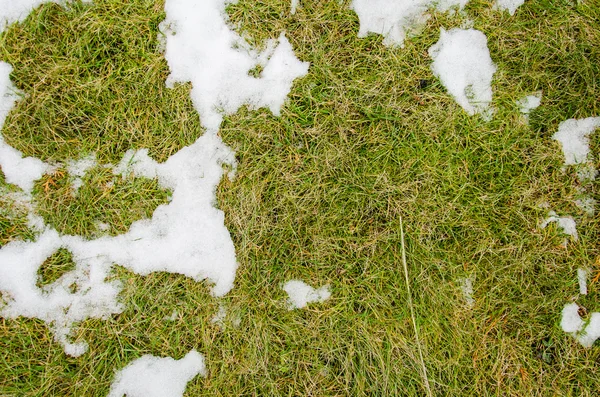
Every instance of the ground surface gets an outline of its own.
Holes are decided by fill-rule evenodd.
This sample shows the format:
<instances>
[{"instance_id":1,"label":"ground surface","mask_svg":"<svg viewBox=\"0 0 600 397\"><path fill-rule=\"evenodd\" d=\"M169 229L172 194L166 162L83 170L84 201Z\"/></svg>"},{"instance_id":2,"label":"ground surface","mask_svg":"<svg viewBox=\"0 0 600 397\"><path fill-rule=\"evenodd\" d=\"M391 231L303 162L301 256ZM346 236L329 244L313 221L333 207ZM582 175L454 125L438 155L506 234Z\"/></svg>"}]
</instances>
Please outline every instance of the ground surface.
<instances>
[{"instance_id":1,"label":"ground surface","mask_svg":"<svg viewBox=\"0 0 600 397\"><path fill-rule=\"evenodd\" d=\"M592 279L600 270L598 217L586 218L573 203L578 183L574 172L562 172L563 153L551 138L562 120L600 115L600 4L596 1L526 1L513 16L493 9L489 1L472 1L465 9L475 28L487 34L490 55L498 67L493 86L496 112L491 122L465 113L432 75L427 49L439 39L439 29L463 26L465 17L434 13L422 32L399 49L382 45L382 36L357 37L359 20L344 1L301 1L295 16L289 13L290 1L241 1L228 9L232 23L256 44L285 30L298 58L311 64L308 76L296 81L279 119L266 110L242 110L224 120L220 136L237 152L237 178L220 184L217 198L235 245L239 265L234 289L220 301L229 309L224 329L210 322L219 305L205 284L167 273L141 277L119 268L113 275L124 281L125 312L108 320L86 320L77 335L91 343L88 354L69 359L41 321L0 319L0 395L47 396L106 396L115 371L144 354L180 358L193 348L205 355L208 376L189 382L186 396L270 395L301 396L424 395L401 261L399 218L403 216L411 287L429 379L435 395L594 395L600 388L600 346L585 349L559 328L561 308L577 294L577 267L592 268ZM164 14L161 0L96 0L94 7L45 5L0 36L0 59L13 65L12 81L27 94L8 117L3 130L6 141L25 154L59 162L94 151L100 162L117 162L127 149L147 147L158 162L192 142L203 132L189 97L189 86L165 87L168 70L156 39ZM133 221L149 216L169 196L153 180L135 179L107 185L112 175L97 168L74 198L63 170L44 177L34 189L39 214L60 232L91 237L98 233L95 222L108 223L111 235L125 232ZM315 285L331 284L332 298L301 310L287 311L282 283L294 277ZM542 204L578 218L579 240L562 247L563 236L553 227L538 228L547 213ZM31 237L24 218L5 200L0 218L0 243ZM543 102L526 124L514 101L542 89ZM62 252L52 257L41 271L47 283L69 265L69 254ZM588 295L576 301L590 311L599 311L599 282L590 282ZM461 292L461 278L473 277L475 305L470 309ZM600 159L599 140L592 137L592 153ZM590 193L598 198L597 182Z\"/></svg>"}]
</instances>

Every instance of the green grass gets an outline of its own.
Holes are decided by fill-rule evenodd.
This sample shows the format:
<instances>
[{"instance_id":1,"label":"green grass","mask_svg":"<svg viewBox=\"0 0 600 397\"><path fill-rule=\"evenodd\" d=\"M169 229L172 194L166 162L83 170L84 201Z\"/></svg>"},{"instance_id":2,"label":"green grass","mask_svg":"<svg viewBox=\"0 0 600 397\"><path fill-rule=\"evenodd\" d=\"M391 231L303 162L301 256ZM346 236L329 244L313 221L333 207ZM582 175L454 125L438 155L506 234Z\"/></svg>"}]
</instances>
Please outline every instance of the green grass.
<instances>
[{"instance_id":1,"label":"green grass","mask_svg":"<svg viewBox=\"0 0 600 397\"><path fill-rule=\"evenodd\" d=\"M572 169L563 174L561 148L551 137L563 119L600 116L600 4L596 1L527 1L513 17L493 10L489 1L472 1L466 9L476 28L484 32L497 70L493 87L496 112L491 122L466 115L431 73L427 49L438 40L440 27L461 27L464 17L434 14L420 35L407 41L404 49L384 47L380 35L357 39L358 18L346 5L333 1L303 1L295 16L289 15L289 0L241 1L228 9L232 23L255 44L285 31L299 59L312 63L307 77L297 80L278 119L265 110L242 110L224 120L221 138L237 152L237 179L223 181L218 190L218 206L224 211L239 263L234 289L222 300L229 312L223 331L209 321L219 308L206 286L181 276L159 273L141 277L117 267L113 276L123 281L124 312L107 320L90 320L81 324L76 336L90 342L90 351L78 359L67 357L41 321L0 319L0 395L106 395L115 371L144 354L181 357L194 347L206 356L208 376L189 382L186 396L255 395L307 396L424 395L401 261L399 218L404 220L410 280L428 375L435 395L593 396L600 389L599 346L585 349L559 328L560 310L577 292L576 268L586 265L598 273L599 218L585 218L573 203L578 182ZM14 65L13 81L27 95L10 115L2 131L8 143L27 154L58 163L95 151L100 162L116 162L128 148L147 148L159 162L202 135L186 84L169 91L163 84L169 71L157 46L157 26L164 17L161 1L96 0L94 7L44 5L21 24L11 27L0 38L0 59ZM97 236L96 220L108 223L111 235L124 232L134 220L149 216L168 196L153 180L116 178L99 167L74 197L64 173L43 177L33 194L38 213L61 232ZM331 284L332 299L302 310L286 311L282 282L298 277L313 285ZM537 228L547 211L539 206L546 202L560 214L577 216L580 239L564 249L555 227ZM2 243L31 235L19 210L3 199L0 220ZM543 105L531 115L531 127L522 118L514 101L537 90L543 90ZM475 306L469 310L460 291L460 278L475 276ZM590 311L599 311L599 284L589 284L589 295L577 300ZM47 277L60 275L60 255L56 255ZM592 139L592 152L600 159L598 136ZM588 188L599 200L597 183ZM176 310L176 321L166 320Z\"/></svg>"}]
</instances>

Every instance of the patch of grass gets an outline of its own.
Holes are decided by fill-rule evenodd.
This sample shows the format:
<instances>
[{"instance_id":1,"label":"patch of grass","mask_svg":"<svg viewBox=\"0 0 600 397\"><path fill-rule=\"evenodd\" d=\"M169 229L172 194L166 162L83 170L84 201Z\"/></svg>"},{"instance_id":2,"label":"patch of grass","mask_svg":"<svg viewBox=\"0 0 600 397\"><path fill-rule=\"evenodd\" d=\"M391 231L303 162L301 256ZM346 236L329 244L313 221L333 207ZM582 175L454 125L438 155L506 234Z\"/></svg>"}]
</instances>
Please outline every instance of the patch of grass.
<instances>
[{"instance_id":1,"label":"patch of grass","mask_svg":"<svg viewBox=\"0 0 600 397\"><path fill-rule=\"evenodd\" d=\"M114 235L125 233L136 220L149 218L157 206L168 202L169 192L160 188L157 181L144 178L125 178L113 175L113 170L103 167L96 167L87 173L83 180L83 185L75 191L72 184L72 177L66 172L60 169L51 174L44 175L42 179L35 186L36 210L44 219L47 224L53 227L62 234L81 235L90 238L105 234Z\"/></svg>"},{"instance_id":2,"label":"patch of grass","mask_svg":"<svg viewBox=\"0 0 600 397\"><path fill-rule=\"evenodd\" d=\"M66 273L74 269L75 265L71 253L64 249L60 249L48 258L40 267L37 272L38 278L37 287L41 288L46 285L53 283Z\"/></svg>"},{"instance_id":3,"label":"patch of grass","mask_svg":"<svg viewBox=\"0 0 600 397\"><path fill-rule=\"evenodd\" d=\"M0 41L1 58L15 67L11 78L19 89L26 93L6 121L3 131L8 143L25 154L48 160L62 161L79 157L80 153L96 152L100 161L116 162L129 148L148 148L150 155L160 162L183 147L190 144L201 134L199 120L189 97L189 86L181 85L173 89L167 89L164 83L169 71L158 44L158 25L164 18L162 2L145 1L98 1L92 6L74 2L65 7L55 4L47 4L37 9L21 24L13 26L4 33Z\"/></svg>"},{"instance_id":4,"label":"patch of grass","mask_svg":"<svg viewBox=\"0 0 600 397\"><path fill-rule=\"evenodd\" d=\"M597 2L525 2L513 17L492 9L489 1L472 1L467 14L488 37L490 51L499 68L494 81L494 118L489 122L465 114L431 73L427 49L439 39L439 29L461 26L464 16L434 13L420 35L406 41L404 49L384 47L380 35L357 39L358 19L345 2L329 1L302 2L294 16L289 15L289 0L241 1L227 8L233 24L256 44L285 31L299 59L311 62L309 75L296 82L279 119L267 112L244 109L225 119L220 135L237 152L237 179L221 182L217 197L235 244L239 266L234 289L219 302L210 297L207 287L182 276L158 273L141 278L117 267L114 276L124 281L125 312L110 319L84 321L74 337L90 341L90 351L78 359L67 358L40 321L0 319L2 359L0 394L37 395L106 395L115 370L144 354L180 358L193 347L205 355L209 374L188 384L187 395L316 395L320 396L423 395L401 261L399 215L404 219L410 280L429 378L435 395L594 395L600 386L597 370L600 348L585 349L559 328L560 311L577 293L576 268L585 266L597 269L599 219L585 217L572 202L577 193L573 172L563 173L560 146L550 138L561 120L571 117L599 116L597 76ZM89 106L90 118L119 120L125 130L111 129L100 141L95 129L70 130L56 118L42 118L37 101L21 102L3 131L8 141L26 153L62 161L94 150L104 160L116 161L129 146L149 147L160 160L198 135L185 135L184 131L199 131L185 85L173 91L165 90L166 66L155 48L156 24L163 18L161 2L97 0L93 7L74 6L65 11L54 5L44 6L21 26L13 27L1 38L3 58L15 66L14 78L25 92L35 96L44 73L53 76L52 59L65 70L96 70L97 94L109 102L90 97L75 73L53 80L50 109L57 114ZM115 181L112 193L104 198L102 189L113 175L98 167L74 197L67 177L46 176L35 188L39 212L61 232L94 236L96 218L110 224L112 233L125 232L132 221L148 215L167 195L152 182L143 179ZM287 311L281 283L297 277L315 286L331 284L332 299L303 310ZM578 219L580 239L564 248L555 228L538 229L547 212L542 203ZM173 130L186 136L168 134L169 119L147 117L152 136L137 135L128 127L151 101L157 113L181 106L174 120L194 122ZM148 56L161 73L112 75L109 59L143 59ZM542 103L527 126L514 101L540 88L544 91ZM83 130L79 138L39 137L32 133L40 122L67 135ZM590 311L598 311L598 282L589 284L590 294L576 300ZM474 308L468 308L461 291L460 278L474 277ZM228 307L224 330L210 322L220 303ZM68 53L97 54L99 58L58 57L56 47ZM35 33L40 28L58 32L51 41ZM105 52L113 43L125 43L122 51ZM109 94L105 90L122 81L131 82ZM597 136L591 148L599 160Z\"/></svg>"}]
</instances>

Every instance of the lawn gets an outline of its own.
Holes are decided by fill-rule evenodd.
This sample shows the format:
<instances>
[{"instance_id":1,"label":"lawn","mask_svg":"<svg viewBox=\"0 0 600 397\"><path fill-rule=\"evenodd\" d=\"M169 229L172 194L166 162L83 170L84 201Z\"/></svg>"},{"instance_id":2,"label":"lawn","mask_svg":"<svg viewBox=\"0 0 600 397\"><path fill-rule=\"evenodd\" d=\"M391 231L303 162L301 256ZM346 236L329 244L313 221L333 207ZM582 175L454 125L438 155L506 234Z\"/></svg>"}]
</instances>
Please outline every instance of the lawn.
<instances>
[{"instance_id":1,"label":"lawn","mask_svg":"<svg viewBox=\"0 0 600 397\"><path fill-rule=\"evenodd\" d=\"M298 60L310 63L307 75L295 79L279 116L265 108L244 107L224 116L217 135L235 152L235 178L223 178L217 188L215 206L223 212L238 264L233 288L221 298L211 294L211 284L164 271L141 276L116 262L109 277L122 283L122 313L85 320L73 328L72 339L89 343L88 352L76 358L68 355L42 319L0 317L0 396L107 396L116 372L144 354L180 359L193 348L205 356L207 375L188 382L185 396L365 396L428 395L461 396L594 396L600 389L600 342L587 349L561 329L561 312L567 303L577 302L584 319L600 309L600 224L598 216L587 216L575 203L584 188L592 198L600 199L598 181L580 182L576 167L565 167L561 145L552 138L564 120L600 117L600 1L528 0L512 14L493 7L493 1L471 0L461 12L433 12L422 28L399 45L389 45L380 34L358 37L360 22L348 1L301 1L292 15L289 0L241 0L227 7L230 26L257 49L284 31ZM0 36L0 60L13 66L10 78L23 94L3 124L2 133L7 144L53 166L33 187L31 210L61 234L94 238L123 235L135 222L151 217L157 207L170 202L173 193L156 178L116 177L109 166L118 164L128 149L148 149L149 157L161 163L202 136L205 130L190 96L191 84L164 85L169 73L159 26L165 18L164 0L94 0L93 4L43 4L21 22L8 26ZM465 113L433 73L428 49L440 39L440 29L471 28L484 32L496 72L492 81L494 114L489 118ZM19 200L19 188L0 178L0 245L37 240L25 207ZM330 285L330 299L289 311L283 284L295 278L316 287ZM39 269L39 286L51 284L74 267L72 253L60 248ZM550 209L577 220L578 239L567 239L555 223L540 228ZM68 161L94 155L98 163L82 177L82 186L74 193ZM542 104L526 118L519 110L518 100L541 90ZM577 272L589 268L588 295L579 294ZM591 135L590 145L596 168L600 168L600 135ZM473 284L472 303L463 291L467 278ZM220 322L212 320L222 307L226 314ZM404 253L409 284L404 276Z\"/></svg>"}]
</instances>

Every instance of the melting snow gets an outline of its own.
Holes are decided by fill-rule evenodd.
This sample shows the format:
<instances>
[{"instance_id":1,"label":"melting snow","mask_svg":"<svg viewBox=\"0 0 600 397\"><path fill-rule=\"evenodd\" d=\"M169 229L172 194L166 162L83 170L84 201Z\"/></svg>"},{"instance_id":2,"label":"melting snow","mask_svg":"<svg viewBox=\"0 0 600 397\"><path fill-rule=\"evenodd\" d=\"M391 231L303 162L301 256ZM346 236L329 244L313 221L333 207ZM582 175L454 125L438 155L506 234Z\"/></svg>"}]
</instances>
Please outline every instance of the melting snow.
<instances>
[{"instance_id":1,"label":"melting snow","mask_svg":"<svg viewBox=\"0 0 600 397\"><path fill-rule=\"evenodd\" d=\"M192 350L179 360L168 357L160 358L149 355L145 355L133 361L120 371L116 375L110 390L108 397L183 397L188 382L198 375L206 376L204 357L196 351Z\"/></svg>"},{"instance_id":2,"label":"melting snow","mask_svg":"<svg viewBox=\"0 0 600 397\"><path fill-rule=\"evenodd\" d=\"M116 300L121 288L119 281L106 281L112 266L116 263L142 276L157 271L183 274L197 280L208 279L213 283L212 294L220 297L232 289L237 265L233 243L224 224L224 213L214 207L216 187L223 175L223 164L235 165L234 154L216 134L224 113L232 113L245 103L255 107L268 106L274 114L278 114L294 79L307 73L308 65L296 59L288 41L282 33L278 47L270 41L269 50L260 54L256 52L226 25L225 0L196 1L166 0L167 21L162 25L167 33L166 57L172 72L168 83L191 81L193 85L192 98L207 132L193 144L184 148L160 164L149 157L146 149L128 151L114 171L125 177L130 175L157 178L161 186L172 190L172 202L158 207L151 218L134 222L127 233L114 237L105 236L89 241L77 236L64 236L44 225L42 220L32 214L31 219L43 231L34 242L13 241L0 249L0 288L5 302L0 305L0 315L10 318L22 316L41 319L48 325L69 355L78 356L87 350L86 342L73 343L70 337L73 325L88 318L105 318L124 309ZM16 184L29 193L34 181L40 178L47 166L37 159L23 158L19 152L0 141L0 163L8 182ZM36 286L38 267L61 247L72 253L75 269L62 275L57 281L41 289ZM15 100L9 77L11 66L0 62L0 121L4 120ZM248 72L257 62L265 65L261 78L249 77ZM73 164L73 174L79 174L85 166Z\"/></svg>"},{"instance_id":3,"label":"melting snow","mask_svg":"<svg viewBox=\"0 0 600 397\"><path fill-rule=\"evenodd\" d=\"M290 12L293 16L296 12L297 8L299 4L299 0L291 0L291 7Z\"/></svg>"},{"instance_id":4,"label":"melting snow","mask_svg":"<svg viewBox=\"0 0 600 397\"><path fill-rule=\"evenodd\" d=\"M488 119L491 115L490 104L492 100L492 91L491 84L496 67L492 61L487 46L487 37L481 32L474 29L463 30L458 28L447 31L442 28L439 41L429 49L429 55L434 59L431 68L434 75L438 77L449 92L468 114L480 113Z\"/></svg>"},{"instance_id":5,"label":"melting snow","mask_svg":"<svg viewBox=\"0 0 600 397\"><path fill-rule=\"evenodd\" d=\"M543 230L546 226L551 223L556 223L563 233L572 237L574 241L578 240L578 235L575 222L573 218L569 216L563 217L559 217L554 211L550 211L548 218L544 220L540 226Z\"/></svg>"},{"instance_id":6,"label":"melting snow","mask_svg":"<svg viewBox=\"0 0 600 397\"><path fill-rule=\"evenodd\" d=\"M14 184L21 188L25 193L30 194L33 188L34 181L40 179L49 166L38 159L30 157L23 158L22 153L5 143L4 138L0 135L0 166L8 183ZM12 71L12 66L4 62L0 62L0 129L1 129L8 114L14 105L18 97L16 93L16 89L10 80L10 74ZM0 11L2 6L0 3Z\"/></svg>"},{"instance_id":7,"label":"melting snow","mask_svg":"<svg viewBox=\"0 0 600 397\"><path fill-rule=\"evenodd\" d=\"M600 117L591 117L583 119L570 119L560 123L558 130L554 135L553 138L561 143L566 165L578 165L577 171L580 182L584 183L594 180L597 172L594 167L593 158L590 153L589 142L589 137L596 129L600 127Z\"/></svg>"},{"instance_id":8,"label":"melting snow","mask_svg":"<svg viewBox=\"0 0 600 397\"><path fill-rule=\"evenodd\" d=\"M461 285L461 289L466 302L469 307L473 307L475 303L475 301L473 297L473 279L470 277L464 277L466 278L459 279L459 281Z\"/></svg>"},{"instance_id":9,"label":"melting snow","mask_svg":"<svg viewBox=\"0 0 600 397\"><path fill-rule=\"evenodd\" d=\"M593 345L596 340L600 338L600 313L596 312L592 313L588 323L584 322L578 313L579 307L575 302L564 306L562 312L561 327L564 331L573 335L584 347L589 348Z\"/></svg>"},{"instance_id":10,"label":"melting snow","mask_svg":"<svg viewBox=\"0 0 600 397\"><path fill-rule=\"evenodd\" d=\"M299 280L291 280L284 284L283 289L288 295L288 309L291 310L298 308L304 308L308 303L317 302L323 302L330 298L331 295L328 284L317 289L314 288Z\"/></svg>"},{"instance_id":11,"label":"melting snow","mask_svg":"<svg viewBox=\"0 0 600 397\"><path fill-rule=\"evenodd\" d=\"M72 160L67 162L67 171L72 179L71 183L72 187L75 192L83 185L83 178L88 171L97 165L95 154L89 154L91 155L82 158L78 160Z\"/></svg>"},{"instance_id":12,"label":"melting snow","mask_svg":"<svg viewBox=\"0 0 600 397\"><path fill-rule=\"evenodd\" d=\"M581 268L577 269L578 282L579 286L580 294L585 295L587 295L587 278L589 271L586 269Z\"/></svg>"},{"instance_id":13,"label":"melting snow","mask_svg":"<svg viewBox=\"0 0 600 397\"><path fill-rule=\"evenodd\" d=\"M251 48L249 44L227 26L225 7L232 0L208 0L201 2L193 0L167 0L165 4L166 18L161 25L161 30L166 36L166 51L165 56L171 71L166 84L191 82L193 87L191 96L195 106L199 113L203 126L213 133L218 130L224 114L231 114L245 104L253 108L268 107L277 117L294 80L307 74L309 63L298 61L293 52L292 48L283 32L279 37L277 46L273 40L267 43L266 50L260 53ZM251 77L248 72L258 65L264 66L260 78Z\"/></svg>"},{"instance_id":14,"label":"melting snow","mask_svg":"<svg viewBox=\"0 0 600 397\"><path fill-rule=\"evenodd\" d=\"M542 91L539 91L531 95L526 96L517 101L517 104L521 113L527 115L533 110L537 108L541 103L542 95Z\"/></svg>"},{"instance_id":15,"label":"melting snow","mask_svg":"<svg viewBox=\"0 0 600 397\"><path fill-rule=\"evenodd\" d=\"M429 17L428 10L435 9L442 12L447 11L454 6L461 9L465 6L468 0L352 0L351 7L357 14L360 21L360 25L358 37L364 37L369 33L374 33L384 35L384 45L397 45L402 46L407 35L416 31L423 26Z\"/></svg>"},{"instance_id":16,"label":"melting snow","mask_svg":"<svg viewBox=\"0 0 600 397\"><path fill-rule=\"evenodd\" d=\"M495 6L497 9L506 10L511 14L509 15L514 15L515 12L517 8L523 4L525 0L496 0L496 2Z\"/></svg>"}]
</instances>

